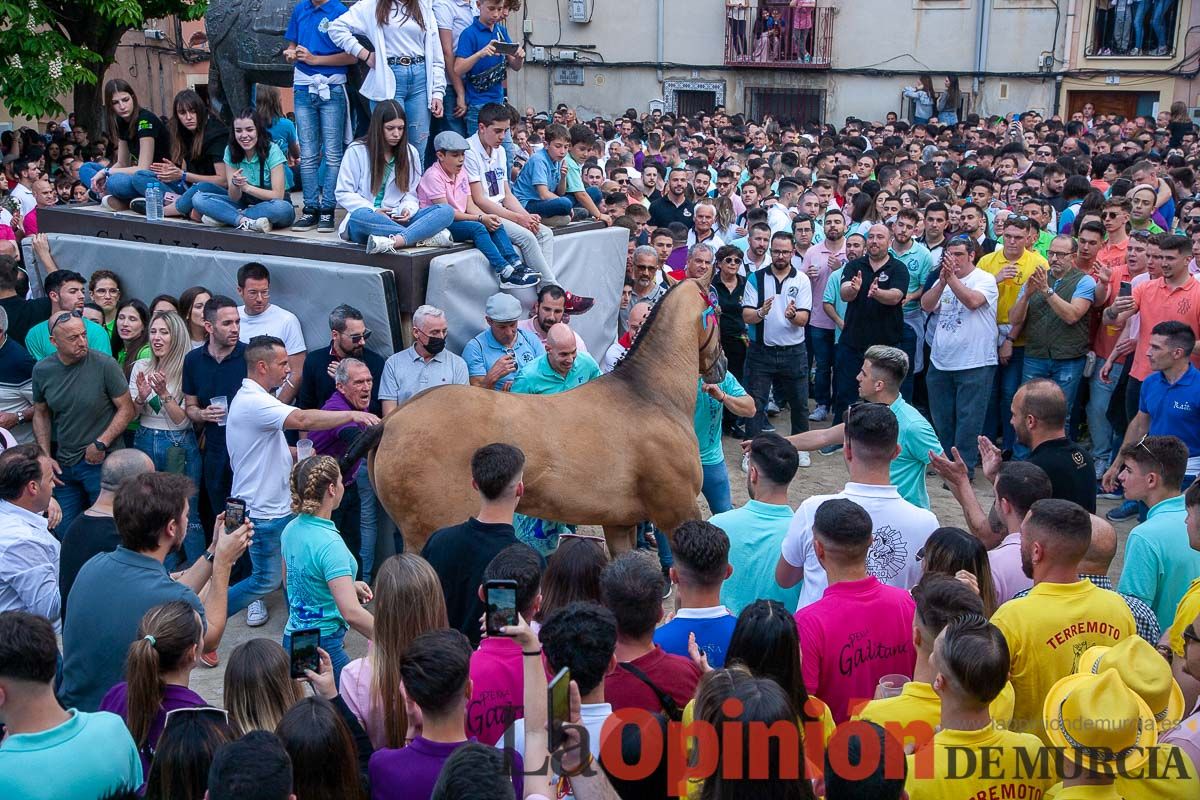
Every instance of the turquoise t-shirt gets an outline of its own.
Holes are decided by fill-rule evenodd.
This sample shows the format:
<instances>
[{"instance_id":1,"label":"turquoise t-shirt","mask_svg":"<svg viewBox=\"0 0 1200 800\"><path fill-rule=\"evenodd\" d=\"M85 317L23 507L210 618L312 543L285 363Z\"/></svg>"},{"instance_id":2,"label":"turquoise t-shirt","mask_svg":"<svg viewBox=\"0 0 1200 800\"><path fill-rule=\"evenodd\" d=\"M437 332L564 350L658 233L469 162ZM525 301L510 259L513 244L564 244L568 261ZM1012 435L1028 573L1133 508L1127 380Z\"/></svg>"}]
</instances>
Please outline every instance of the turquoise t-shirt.
<instances>
[{"instance_id":1,"label":"turquoise t-shirt","mask_svg":"<svg viewBox=\"0 0 1200 800\"><path fill-rule=\"evenodd\" d=\"M543 355L521 368L513 382L511 389L512 393L549 395L568 391L598 377L602 374L596 361L588 353L578 353L575 361L566 376L559 375L549 364L548 356Z\"/></svg>"},{"instance_id":2,"label":"turquoise t-shirt","mask_svg":"<svg viewBox=\"0 0 1200 800\"><path fill-rule=\"evenodd\" d=\"M699 446L701 464L705 466L723 463L724 457L721 441L721 425L724 405L702 391L703 380L698 378L697 389L698 393L694 421L694 427ZM725 377L718 386L726 394L732 397L741 397L747 394L732 372L726 372Z\"/></svg>"},{"instance_id":3,"label":"turquoise t-shirt","mask_svg":"<svg viewBox=\"0 0 1200 800\"><path fill-rule=\"evenodd\" d=\"M712 516L707 521L726 532L730 541L728 561L734 567L733 574L722 583L719 601L735 616L758 599L777 600L790 614L797 609L801 592L802 583L786 590L776 583L775 571L782 544L794 515L790 506L765 503L750 499L744 506Z\"/></svg>"},{"instance_id":4,"label":"turquoise t-shirt","mask_svg":"<svg viewBox=\"0 0 1200 800\"><path fill-rule=\"evenodd\" d=\"M930 509L930 503L926 483L926 469L930 462L928 452L942 453L942 447L931 424L914 408L905 401L901 395L889 406L898 419L900 455L890 464L890 479L903 499L921 508Z\"/></svg>"},{"instance_id":5,"label":"turquoise t-shirt","mask_svg":"<svg viewBox=\"0 0 1200 800\"><path fill-rule=\"evenodd\" d=\"M268 154L266 163L260 170L260 160L256 154L236 164L231 159L231 151L227 146L224 157L226 168L231 174L233 170L241 169L249 184L257 188L270 188L271 172L275 166L286 165L286 158L278 146L273 143Z\"/></svg>"},{"instance_id":6,"label":"turquoise t-shirt","mask_svg":"<svg viewBox=\"0 0 1200 800\"><path fill-rule=\"evenodd\" d=\"M844 267L832 272L826 284L822 299L822 303L829 303L833 305L838 315L844 320L848 303L841 298L840 291L841 279ZM835 327L835 343L839 340L842 332L841 327Z\"/></svg>"},{"instance_id":7,"label":"turquoise t-shirt","mask_svg":"<svg viewBox=\"0 0 1200 800\"><path fill-rule=\"evenodd\" d=\"M569 152L566 157L567 170L565 187L567 193L575 193L585 191L585 187L582 177L582 166L576 162Z\"/></svg>"},{"instance_id":8,"label":"turquoise t-shirt","mask_svg":"<svg viewBox=\"0 0 1200 800\"><path fill-rule=\"evenodd\" d=\"M1185 522L1186 512L1183 495L1159 502L1149 509L1146 520L1131 531L1126 545L1125 560L1117 591L1136 596L1151 606L1162 628L1166 629L1173 624L1179 602L1196 576L1200 574L1200 553L1190 548Z\"/></svg>"},{"instance_id":9,"label":"turquoise t-shirt","mask_svg":"<svg viewBox=\"0 0 1200 800\"><path fill-rule=\"evenodd\" d=\"M934 266L932 256L927 247L919 242L913 241L909 249L903 255L892 249L890 250L891 254L907 266L909 277L909 284L905 294L912 293L923 287L927 277ZM920 309L920 299L904 303L903 312L909 313Z\"/></svg>"},{"instance_id":10,"label":"turquoise t-shirt","mask_svg":"<svg viewBox=\"0 0 1200 800\"><path fill-rule=\"evenodd\" d=\"M328 583L337 578L354 576L357 570L357 563L331 520L305 514L301 514L287 524L281 536L281 550L286 566L289 616L284 633L319 627L322 635L334 635L346 629L348 625L338 609Z\"/></svg>"},{"instance_id":11,"label":"turquoise t-shirt","mask_svg":"<svg viewBox=\"0 0 1200 800\"><path fill-rule=\"evenodd\" d=\"M25 342L25 348L33 359L40 360L54 353L55 349L51 341L49 329L49 321L44 321L32 327L27 334ZM111 340L104 327L95 323L89 319L85 319L85 327L89 348L103 353L111 356Z\"/></svg>"},{"instance_id":12,"label":"turquoise t-shirt","mask_svg":"<svg viewBox=\"0 0 1200 800\"><path fill-rule=\"evenodd\" d=\"M109 712L86 713L70 708L68 721L40 733L9 735L0 745L0 798L20 798L24 800L58 800L62 798L97 798L134 792L143 784L143 773L138 751L122 718Z\"/></svg>"}]
</instances>

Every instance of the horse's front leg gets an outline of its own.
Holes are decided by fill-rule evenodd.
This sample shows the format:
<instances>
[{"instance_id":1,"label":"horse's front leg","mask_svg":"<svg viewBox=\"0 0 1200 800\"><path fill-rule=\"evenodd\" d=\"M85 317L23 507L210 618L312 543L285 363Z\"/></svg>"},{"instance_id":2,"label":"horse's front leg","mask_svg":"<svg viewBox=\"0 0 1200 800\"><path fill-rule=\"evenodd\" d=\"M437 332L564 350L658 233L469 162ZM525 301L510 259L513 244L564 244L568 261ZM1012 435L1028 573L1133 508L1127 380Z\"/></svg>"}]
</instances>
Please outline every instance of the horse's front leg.
<instances>
[{"instance_id":1,"label":"horse's front leg","mask_svg":"<svg viewBox=\"0 0 1200 800\"><path fill-rule=\"evenodd\" d=\"M635 548L637 526L615 526L607 525L603 527L607 543L612 559Z\"/></svg>"}]
</instances>

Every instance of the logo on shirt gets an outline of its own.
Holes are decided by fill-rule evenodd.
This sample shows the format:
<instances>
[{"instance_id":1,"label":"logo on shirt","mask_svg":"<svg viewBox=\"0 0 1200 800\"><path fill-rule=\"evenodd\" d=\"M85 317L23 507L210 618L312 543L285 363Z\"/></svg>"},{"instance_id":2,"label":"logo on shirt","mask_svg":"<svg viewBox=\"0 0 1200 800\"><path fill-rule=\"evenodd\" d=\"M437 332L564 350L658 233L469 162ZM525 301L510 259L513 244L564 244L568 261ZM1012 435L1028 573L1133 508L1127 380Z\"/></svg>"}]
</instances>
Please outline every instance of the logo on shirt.
<instances>
[{"instance_id":1,"label":"logo on shirt","mask_svg":"<svg viewBox=\"0 0 1200 800\"><path fill-rule=\"evenodd\" d=\"M323 34L327 32L330 24L329 18L323 18L320 22L317 27L318 31Z\"/></svg>"},{"instance_id":2,"label":"logo on shirt","mask_svg":"<svg viewBox=\"0 0 1200 800\"><path fill-rule=\"evenodd\" d=\"M792 286L787 289L786 293L789 298L793 300L797 298L799 293L797 286Z\"/></svg>"},{"instance_id":3,"label":"logo on shirt","mask_svg":"<svg viewBox=\"0 0 1200 800\"><path fill-rule=\"evenodd\" d=\"M887 283L889 280L889 274L886 272L882 272L876 280L880 284Z\"/></svg>"},{"instance_id":4,"label":"logo on shirt","mask_svg":"<svg viewBox=\"0 0 1200 800\"><path fill-rule=\"evenodd\" d=\"M1175 400L1177 401L1173 401L1173 406L1174 410L1181 411L1192 411L1192 407L1189 401L1181 401Z\"/></svg>"},{"instance_id":5,"label":"logo on shirt","mask_svg":"<svg viewBox=\"0 0 1200 800\"><path fill-rule=\"evenodd\" d=\"M1072 460L1076 468L1083 468L1085 461L1084 456L1082 452L1077 451L1072 453Z\"/></svg>"},{"instance_id":6,"label":"logo on shirt","mask_svg":"<svg viewBox=\"0 0 1200 800\"><path fill-rule=\"evenodd\" d=\"M867 571L881 581L886 583L897 576L906 566L908 559L907 547L900 531L890 526L886 525L875 530L872 544L868 553Z\"/></svg>"}]
</instances>

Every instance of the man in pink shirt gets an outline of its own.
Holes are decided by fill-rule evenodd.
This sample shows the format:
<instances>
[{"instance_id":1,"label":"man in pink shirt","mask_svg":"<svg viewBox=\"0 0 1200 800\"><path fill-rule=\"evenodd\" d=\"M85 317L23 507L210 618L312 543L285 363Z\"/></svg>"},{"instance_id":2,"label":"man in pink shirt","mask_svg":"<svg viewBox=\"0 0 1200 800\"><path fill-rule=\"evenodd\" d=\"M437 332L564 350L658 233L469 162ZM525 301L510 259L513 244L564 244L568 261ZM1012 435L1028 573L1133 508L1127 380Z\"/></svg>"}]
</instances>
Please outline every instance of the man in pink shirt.
<instances>
[{"instance_id":1,"label":"man in pink shirt","mask_svg":"<svg viewBox=\"0 0 1200 800\"><path fill-rule=\"evenodd\" d=\"M821 599L795 613L801 645L803 678L809 693L827 703L837 724L848 720L860 703L873 699L879 679L892 673L912 677L917 657L911 633L916 604L908 591L883 584L867 572L867 556L872 540L872 521L865 509L848 499L832 499L819 506L814 519L814 545L817 557L828 576L829 585Z\"/></svg>"},{"instance_id":2,"label":"man in pink shirt","mask_svg":"<svg viewBox=\"0 0 1200 800\"><path fill-rule=\"evenodd\" d=\"M816 377L813 394L817 407L808 415L811 421L822 421L827 419L832 400L832 373L836 327L834 322L823 309L823 303L814 301L809 323L809 337ZM845 215L840 209L832 208L826 212L824 224L825 239L821 243L811 246L804 256L802 266L811 281L813 298L822 298L831 273L846 263L845 244L846 222Z\"/></svg>"},{"instance_id":3,"label":"man in pink shirt","mask_svg":"<svg viewBox=\"0 0 1200 800\"><path fill-rule=\"evenodd\" d=\"M36 203L36 207L25 215L23 222L23 228L26 235L36 235L39 231L37 216L42 208L57 205L57 196L50 181L44 177L34 182L32 189Z\"/></svg>"},{"instance_id":4,"label":"man in pink shirt","mask_svg":"<svg viewBox=\"0 0 1200 800\"><path fill-rule=\"evenodd\" d=\"M470 674L473 690L467 708L466 725L467 734L488 745L494 745L515 720L523 718L523 669L521 648L513 639L501 636L487 636L481 640L479 648L472 653L470 661ZM541 600L539 589L542 567L541 559L533 549L523 543L507 546L493 558L483 573L483 583L492 580L511 580L516 582L516 608L523 619L530 620L537 613ZM478 590L481 601L486 605L485 589L482 584Z\"/></svg>"},{"instance_id":5,"label":"man in pink shirt","mask_svg":"<svg viewBox=\"0 0 1200 800\"><path fill-rule=\"evenodd\" d=\"M533 310L535 315L518 322L518 329L527 331L537 336L545 346L549 330L557 323L569 323L569 317L566 313L567 294L560 286L553 284L543 284L538 293L538 298ZM573 330L578 352L587 354L588 350L581 336Z\"/></svg>"}]
</instances>

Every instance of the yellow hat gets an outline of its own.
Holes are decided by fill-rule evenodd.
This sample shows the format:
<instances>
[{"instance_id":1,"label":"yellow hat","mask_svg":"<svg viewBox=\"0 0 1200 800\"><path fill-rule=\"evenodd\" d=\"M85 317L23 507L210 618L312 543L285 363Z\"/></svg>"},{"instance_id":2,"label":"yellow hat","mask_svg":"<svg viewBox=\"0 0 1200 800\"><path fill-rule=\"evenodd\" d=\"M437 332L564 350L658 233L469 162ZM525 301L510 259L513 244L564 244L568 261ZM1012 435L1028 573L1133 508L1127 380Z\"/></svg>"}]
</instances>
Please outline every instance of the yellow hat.
<instances>
[{"instance_id":1,"label":"yellow hat","mask_svg":"<svg viewBox=\"0 0 1200 800\"><path fill-rule=\"evenodd\" d=\"M1177 726L1185 714L1183 692L1173 676L1171 667L1153 646L1139 636L1130 636L1114 646L1093 646L1080 656L1077 672L1099 674L1108 668L1117 671L1123 683L1141 697L1150 708L1158 724L1158 732L1165 732Z\"/></svg>"},{"instance_id":2,"label":"yellow hat","mask_svg":"<svg viewBox=\"0 0 1200 800\"><path fill-rule=\"evenodd\" d=\"M1149 758L1151 749L1157 742L1157 724L1149 707L1139 695L1124 684L1116 670L1108 669L1097 675L1086 672L1064 677L1049 690L1043 709L1047 737L1051 746L1062 750L1064 759L1087 769L1092 769L1099 764L1113 765L1129 770L1140 768Z\"/></svg>"}]
</instances>

